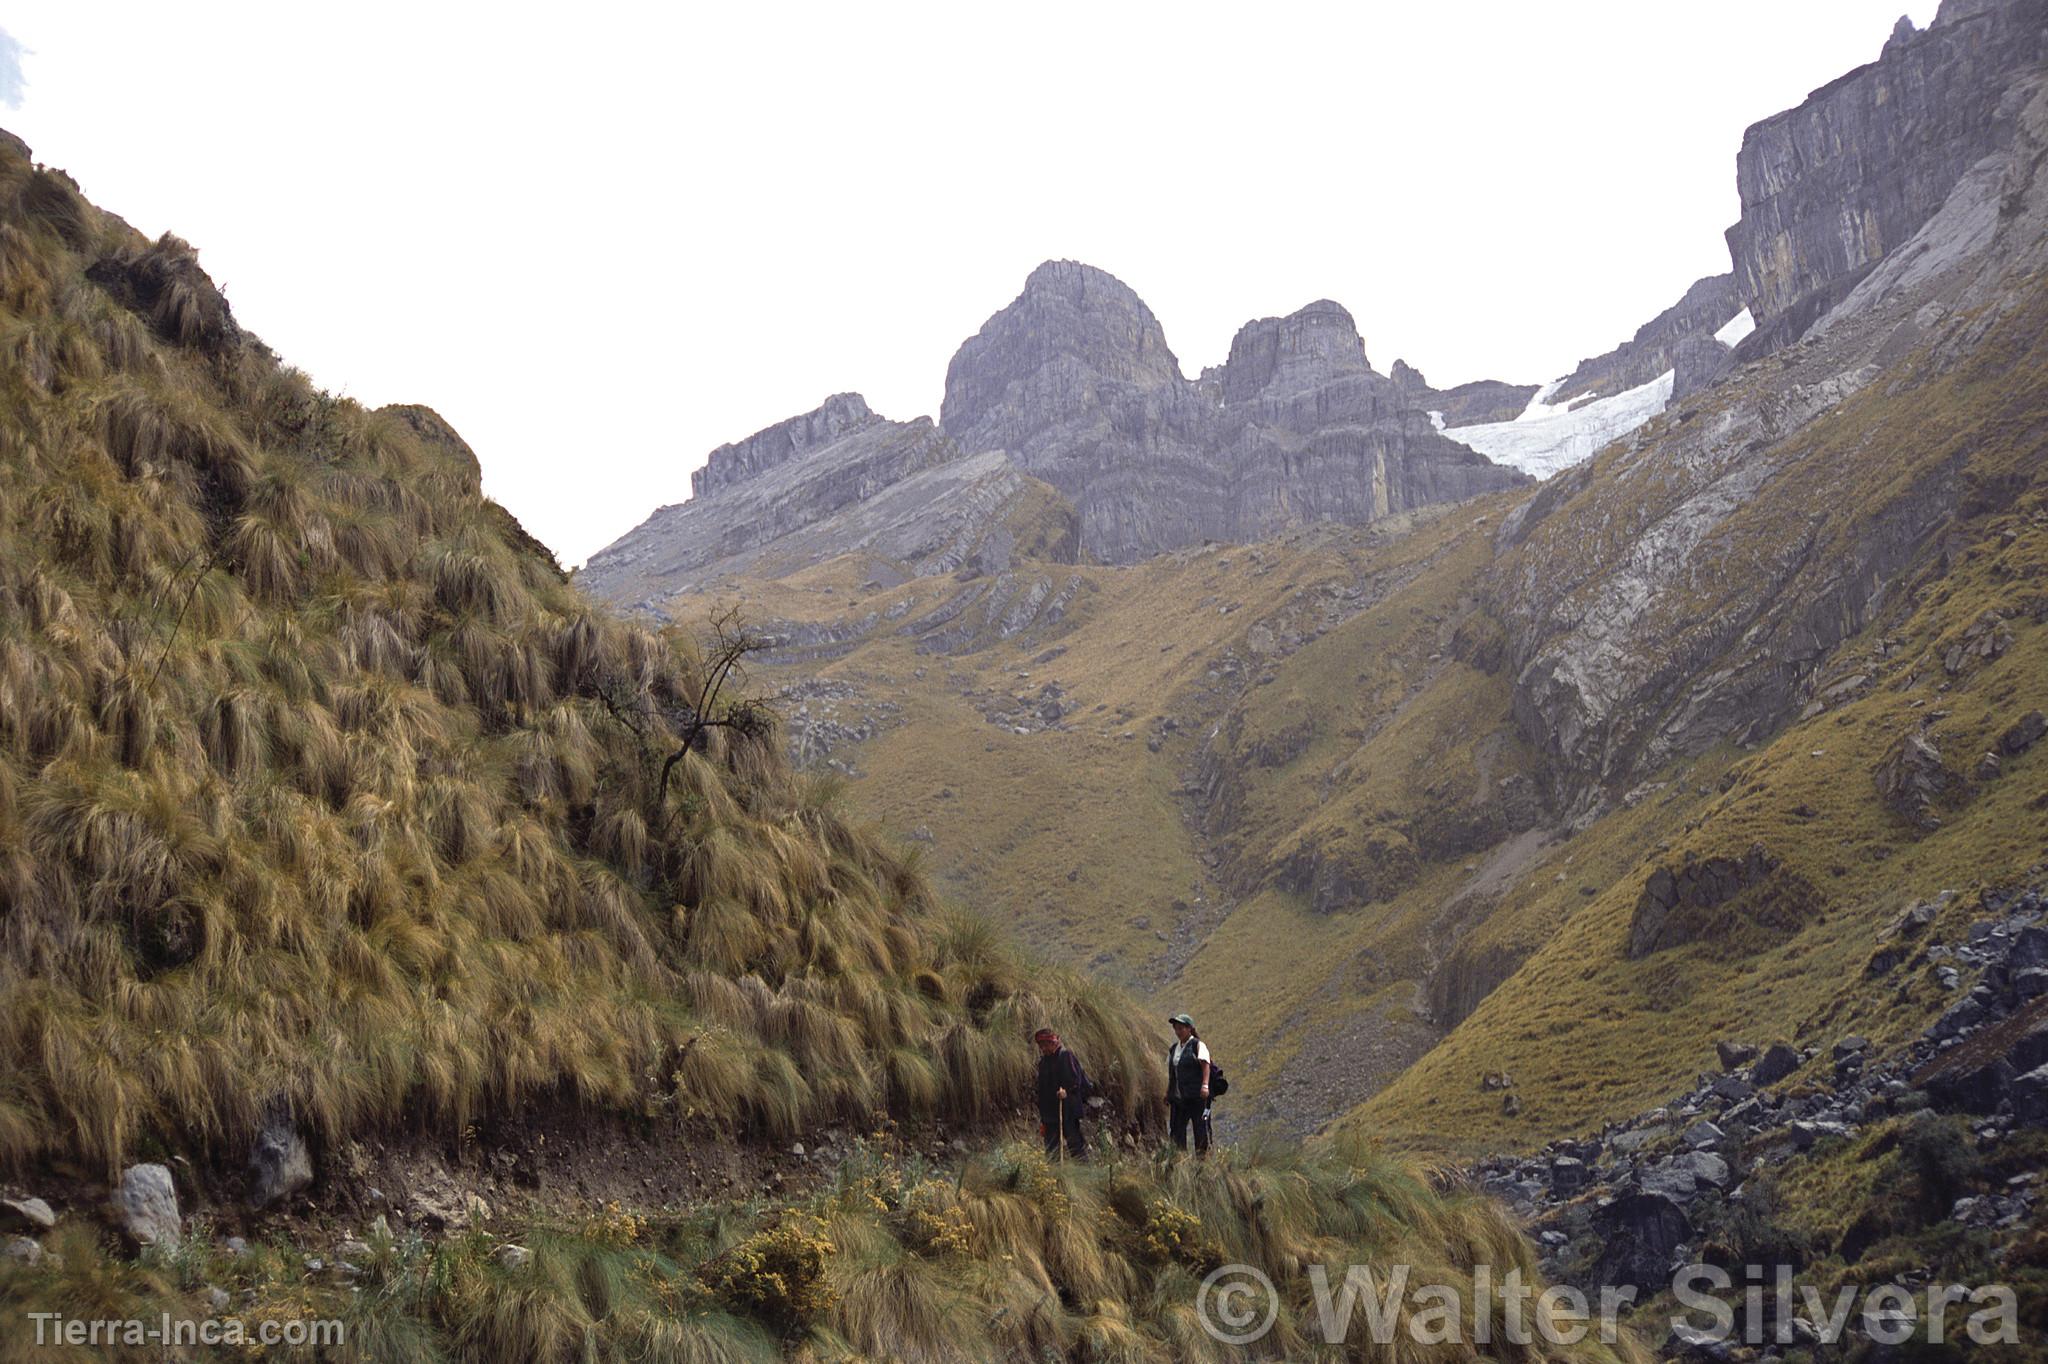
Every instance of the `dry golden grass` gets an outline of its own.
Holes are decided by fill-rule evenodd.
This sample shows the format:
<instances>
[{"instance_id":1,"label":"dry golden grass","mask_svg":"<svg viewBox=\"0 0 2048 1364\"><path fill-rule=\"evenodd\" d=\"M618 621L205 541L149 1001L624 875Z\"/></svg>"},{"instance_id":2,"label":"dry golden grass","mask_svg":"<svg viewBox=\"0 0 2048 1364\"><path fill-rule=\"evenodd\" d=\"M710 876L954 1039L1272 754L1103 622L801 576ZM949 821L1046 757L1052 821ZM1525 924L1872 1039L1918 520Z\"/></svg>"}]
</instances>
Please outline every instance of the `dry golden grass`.
<instances>
[{"instance_id":1,"label":"dry golden grass","mask_svg":"<svg viewBox=\"0 0 2048 1364\"><path fill-rule=\"evenodd\" d=\"M1771 498L1755 497L1723 532L1740 546L1784 539L1783 521L1812 519L1826 564L1833 544L1859 533L1870 508L1947 468L1964 491L1938 551L1890 584L1874 621L1837 650L1829 678L1865 674L1867 685L1745 753L1728 745L1658 774L1664 784L1636 808L1614 811L1530 870L1477 935L1530 953L1527 963L1434 1052L1360 1109L1354 1121L1422 1143L1464 1149L1532 1144L1661 1102L1709 1063L1717 1037L1821 1043L1857 1031L1881 1046L1913 1036L1948 1001L1924 964L1873 977L1865 970L1886 924L1909 903L1955 891L1938 929L1952 938L1979 916L1978 892L2025 883L2048 858L2048 748L2006 757L1995 779L1964 778L1938 829L1922 837L1881 802L1873 774L1905 733L1926 733L1958 775L1969 772L2020 714L2048 706L2048 468L2040 459L2038 416L2048 403L2048 299L2036 288L1968 364L1920 383L1875 387L1814 424ZM1812 915L1786 925L1740 898L1708 926L1705 940L1629 960L1629 921L1649 871L1687 856L1738 855L1758 841L1818 894ZM1948 649L1988 612L1999 612L2012 641L2000 656L1946 671ZM1503 1068L1515 1078L1523 1115L1508 1119L1479 1076ZM1668 609L1713 610L1714 598Z\"/></svg>"},{"instance_id":2,"label":"dry golden grass","mask_svg":"<svg viewBox=\"0 0 2048 1364\"><path fill-rule=\"evenodd\" d=\"M305 1271L302 1250L261 1245L236 1258L200 1241L138 1265L107 1259L88 1236L58 1236L66 1264L0 1276L0 1308L119 1319L188 1315L208 1284L230 1288L245 1321L340 1318L349 1330L342 1358L486 1361L868 1359L927 1361L1112 1358L1154 1364L1258 1358L1398 1360L1424 1364L1472 1358L1471 1344L1418 1342L1424 1302L1396 1301L1391 1341L1375 1344L1363 1308L1354 1310L1343 1343L1328 1344L1306 1267L1326 1265L1334 1288L1352 1265L1370 1266L1382 1283L1406 1265L1410 1292L1432 1284L1459 1294L1461 1341L1475 1337L1475 1269L1483 1264L1497 1287L1510 1271L1541 1288L1528 1247L1493 1203L1434 1183L1428 1170L1370 1147L1220 1152L1206 1165L1126 1160L1060 1167L1027 1147L1005 1146L948 1170L928 1168L887 1140L861 1143L818 1190L793 1202L748 1203L645 1218L611 1204L578 1221L496 1229L532 1251L531 1262L512 1267L492 1257L499 1241L480 1232L434 1244L373 1230L354 1287ZM1201 1280L1224 1264L1250 1265L1277 1286L1279 1306L1272 1332L1249 1351L1221 1343L1202 1325ZM1650 1358L1625 1324L1613 1345L1533 1343L1515 1359L1637 1364ZM33 1357L18 1332L0 1342L0 1360ZM1505 1339L1505 1305L1487 1308L1492 1339Z\"/></svg>"},{"instance_id":3,"label":"dry golden grass","mask_svg":"<svg viewBox=\"0 0 2048 1364\"><path fill-rule=\"evenodd\" d=\"M775 737L714 733L680 764L666 801L653 779L702 659L685 632L653 633L597 613L479 490L473 458L422 408L369 412L321 393L240 336L183 242L146 243L84 205L63 181L9 160L0 173L0 462L0 848L0 1166L63 1158L114 1169L145 1143L230 1158L279 1104L326 1139L397 1122L447 1132L545 1091L729 1130L784 1135L823 1118L940 1112L971 1123L1016 1103L1028 1079L1028 1028L1056 1017L1113 1091L1152 1099L1156 1062L1127 1011L1074 976L1040 970L942 913L914 865L784 768Z\"/></svg>"}]
</instances>

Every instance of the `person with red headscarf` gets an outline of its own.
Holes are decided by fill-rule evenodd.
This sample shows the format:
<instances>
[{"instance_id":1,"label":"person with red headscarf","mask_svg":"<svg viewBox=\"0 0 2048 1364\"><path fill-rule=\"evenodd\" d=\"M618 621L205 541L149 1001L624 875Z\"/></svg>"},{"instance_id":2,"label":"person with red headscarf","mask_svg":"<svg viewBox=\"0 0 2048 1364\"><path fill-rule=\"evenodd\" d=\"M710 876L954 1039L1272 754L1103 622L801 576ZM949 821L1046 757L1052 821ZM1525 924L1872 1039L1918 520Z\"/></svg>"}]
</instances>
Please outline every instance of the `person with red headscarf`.
<instances>
[{"instance_id":1,"label":"person with red headscarf","mask_svg":"<svg viewBox=\"0 0 2048 1364\"><path fill-rule=\"evenodd\" d=\"M1058 1155L1063 1134L1068 1153L1077 1158L1084 1158L1086 1149L1080 1122L1081 1113L1089 1088L1087 1077L1074 1053L1063 1045L1057 1033L1048 1026L1035 1032L1034 1039L1039 1051L1036 1092L1046 1155Z\"/></svg>"}]
</instances>

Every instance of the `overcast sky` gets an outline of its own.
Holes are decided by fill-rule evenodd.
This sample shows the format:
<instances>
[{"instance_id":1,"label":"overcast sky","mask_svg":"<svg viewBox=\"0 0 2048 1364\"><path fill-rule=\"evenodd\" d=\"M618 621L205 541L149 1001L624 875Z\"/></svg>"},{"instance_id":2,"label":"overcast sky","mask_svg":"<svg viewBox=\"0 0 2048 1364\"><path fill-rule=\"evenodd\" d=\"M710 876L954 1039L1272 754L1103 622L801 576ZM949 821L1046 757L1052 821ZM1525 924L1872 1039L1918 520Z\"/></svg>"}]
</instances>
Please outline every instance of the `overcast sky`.
<instances>
[{"instance_id":1,"label":"overcast sky","mask_svg":"<svg viewBox=\"0 0 2048 1364\"><path fill-rule=\"evenodd\" d=\"M1152 305L1188 374L1221 360L1238 325L1327 295L1353 311L1377 369L1405 357L1440 387L1485 376L1539 382L1622 340L1698 277L1728 268L1722 231L1739 212L1732 169L1743 129L1879 52L1902 0L1290 5L579 5L530 10L410 3L179 5L10 0L0 19L0 121L137 228L191 239L244 322L321 384L372 405L417 400L441 410L480 452L487 489L573 564L686 491L708 450L851 389L891 418L937 413L948 357L1044 258L1074 257L1115 272ZM1923 27L1935 5L1919 0L1904 8Z\"/></svg>"}]
</instances>

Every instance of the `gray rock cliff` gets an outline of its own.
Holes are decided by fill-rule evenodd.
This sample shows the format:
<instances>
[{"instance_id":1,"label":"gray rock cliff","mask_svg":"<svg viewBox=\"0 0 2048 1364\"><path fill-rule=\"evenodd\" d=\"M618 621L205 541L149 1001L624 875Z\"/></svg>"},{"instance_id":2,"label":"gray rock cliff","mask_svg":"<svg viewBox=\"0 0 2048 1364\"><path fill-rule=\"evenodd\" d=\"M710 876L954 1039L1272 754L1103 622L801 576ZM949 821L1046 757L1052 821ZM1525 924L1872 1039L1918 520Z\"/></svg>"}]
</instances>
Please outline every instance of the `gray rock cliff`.
<instances>
[{"instance_id":1,"label":"gray rock cliff","mask_svg":"<svg viewBox=\"0 0 2048 1364\"><path fill-rule=\"evenodd\" d=\"M2015 79L2038 67L2048 53L2048 0L1946 0L1927 31L1898 27L1877 59L1816 90L1801 105L1755 124L1746 132L1736 163L1742 216L1726 233L1738 284L1761 329L1744 354L1760 353L1795 338L1850 290L1875 262L1910 237L1936 212L1971 165L2012 143L2014 104L2006 96Z\"/></svg>"},{"instance_id":2,"label":"gray rock cliff","mask_svg":"<svg viewBox=\"0 0 2048 1364\"><path fill-rule=\"evenodd\" d=\"M1051 262L1032 272L1021 295L962 346L949 367L941 429L968 450L1000 449L1071 498L1079 511L1083 551L1103 561L1125 562L1202 540L1239 541L1320 519L1359 524L1407 508L1510 486L1522 478L1437 435L1404 385L1373 371L1350 313L1331 301L1317 301L1285 317L1257 319L1239 330L1227 361L1193 381L1183 377L1154 315L1128 287L1100 270L1070 262Z\"/></svg>"}]
</instances>

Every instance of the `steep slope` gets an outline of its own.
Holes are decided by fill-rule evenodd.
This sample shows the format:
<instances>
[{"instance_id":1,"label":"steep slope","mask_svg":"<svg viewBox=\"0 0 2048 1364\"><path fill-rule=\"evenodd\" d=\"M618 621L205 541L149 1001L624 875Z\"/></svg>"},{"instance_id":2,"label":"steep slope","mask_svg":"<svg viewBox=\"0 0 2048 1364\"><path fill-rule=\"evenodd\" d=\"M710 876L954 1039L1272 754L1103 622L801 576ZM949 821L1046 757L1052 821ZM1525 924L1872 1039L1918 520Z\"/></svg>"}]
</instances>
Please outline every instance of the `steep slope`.
<instances>
[{"instance_id":1,"label":"steep slope","mask_svg":"<svg viewBox=\"0 0 2048 1364\"><path fill-rule=\"evenodd\" d=\"M853 561L729 587L783 641L774 676L797 699L796 743L809 759L850 775L863 802L932 847L935 873L962 894L1017 920L1031 939L1205 1018L1204 1035L1243 1065L1231 1116L1306 1128L1412 1068L1364 1117L1420 1141L1535 1143L1674 1092L1728 1021L1727 1000L1786 1034L1814 1028L1893 894L2003 887L2041 858L2022 786L2004 786L1977 823L1924 835L1993 738L2045 699L2016 669L1931 766L1889 710L1866 745L1819 737L1835 709L1874 688L1908 627L1948 670L2016 647L2035 611L2026 558L1972 594L1930 603L1925 585L2008 537L2026 546L2039 477L2037 320L2044 259L2041 72L2001 61L1923 77L1967 104L2004 109L1986 155L1959 171L1945 146L1886 125L1843 155L1879 186L1950 178L1944 196L1788 344L1782 330L1742 334L1748 305L1713 278L1615 352L1581 368L1591 383L1623 384L1664 365L1642 424L1536 489L1115 565L1014 562L991 577L895 586ZM1254 445L1295 412L1381 394L1348 319L1321 305L1247 326L1231 363L1202 376ZM1839 800L1773 803L1774 832L1727 813L1748 761L1787 744L1818 753ZM1839 1007L1887 1038L1925 1024L1935 996L1859 980ZM1901 94L1870 110L1877 122L1942 119ZM2017 4L1945 14L1933 29L2026 16ZM1397 367L1397 402L1434 392L1412 369ZM1478 1076L1512 1072L1519 1117ZM1675 371L1708 345L1700 386L1681 390ZM1576 1017L1610 1047L1565 1051ZM1040 431L1048 469L1076 449ZM1921 878L1901 892L1877 868Z\"/></svg>"},{"instance_id":2,"label":"steep slope","mask_svg":"<svg viewBox=\"0 0 2048 1364\"><path fill-rule=\"evenodd\" d=\"M2017 79L2037 69L2048 55L2048 7L2036 0L1945 0L1927 31L1902 21L1876 61L1822 86L1800 105L1749 128L1736 162L1742 217L1727 233L1735 273L1762 335L1750 353L1794 340L1847 293L1869 268L1921 228L1973 164L2009 145L2021 100L2008 97Z\"/></svg>"},{"instance_id":3,"label":"steep slope","mask_svg":"<svg viewBox=\"0 0 2048 1364\"><path fill-rule=\"evenodd\" d=\"M1085 1056L1112 1119L1156 1127L1160 1066L1149 1023L1084 977L1019 958L980 920L942 909L913 857L842 814L831 787L789 771L773 714L705 691L719 655L596 609L481 487L475 454L428 408L368 410L320 392L243 330L184 242L144 240L0 138L0 1069L0 1183L10 1227L0 1284L8 1319L215 1323L249 1341L326 1342L341 1357L467 1359L1242 1358L1201 1329L1198 1276L1226 1261L1257 1266L1283 1296L1271 1348L1308 1348L1311 1258L1391 1255L1469 1293L1476 1263L1537 1273L1533 1254L1496 1205L1374 1150L1226 1154L1202 1170L1118 1159L1093 1168L1052 1166L1029 1145L1001 1145L1030 1086L1029 1030L1054 1020ZM1534 1357L1594 1361L1642 1357L1628 1344L1542 1347ZM40 1356L33 1331L9 1327L0 1357Z\"/></svg>"},{"instance_id":4,"label":"steep slope","mask_svg":"<svg viewBox=\"0 0 2048 1364\"><path fill-rule=\"evenodd\" d=\"M1542 491L1505 527L1491 592L1505 625L1520 729L1547 751L1586 855L1626 866L1580 909L1531 887L1484 931L1498 949L1515 940L1537 954L1426 1061L1372 1103L1381 1120L1434 1106L1462 1130L1499 1130L1498 1103L1446 1078L1484 1068L1543 1078L1519 1097L1521 1110L1596 1117L1606 1101L1644 1103L1697 1062L1701 1040L1737 1026L1801 1038L1851 1023L1887 1041L1917 1028L1942 997L1929 975L1898 983L1864 967L1880 930L1905 900L1980 888L1991 894L2039 873L2048 841L2024 717L2045 702L2040 579L2048 571L2041 421L2048 404L2048 82L2035 81L1995 177L1997 213L1978 231L1984 181L1966 176L1949 203L1764 374L1724 385ZM1610 1029L1642 1057L1641 1009L1659 1014L1658 1039L1687 1039L1691 1052L1657 1046L1631 1071L1582 1063ZM1671 815L1648 822L1610 809L1624 787L1625 804L1681 802ZM1569 1016L1572 1057L1553 1049ZM1958 921L1975 908L1968 893L1954 900Z\"/></svg>"},{"instance_id":5,"label":"steep slope","mask_svg":"<svg viewBox=\"0 0 2048 1364\"><path fill-rule=\"evenodd\" d=\"M446 1131L559 1088L594 1106L630 1109L675 1092L743 1127L783 1134L830 1114L979 1108L1022 1074L1012 1035L1050 1003L1000 985L969 1018L961 1002L987 981L947 955L948 929L921 879L788 776L771 729L714 728L684 755L702 667L685 640L617 622L591 607L480 490L476 458L425 408L367 412L319 393L240 329L186 246L172 238L148 244L15 153L1 166L8 400L0 440L10 474L0 507L10 551L0 570L0 829L4 829L0 1153L11 1164L57 1156L117 1167L144 1139L231 1154L279 1120L328 1143L403 1117ZM1101 1039L1104 1074L1137 1082L1154 1062L1130 1036ZM958 1072L933 1063L947 1046L986 1059Z\"/></svg>"}]
</instances>

